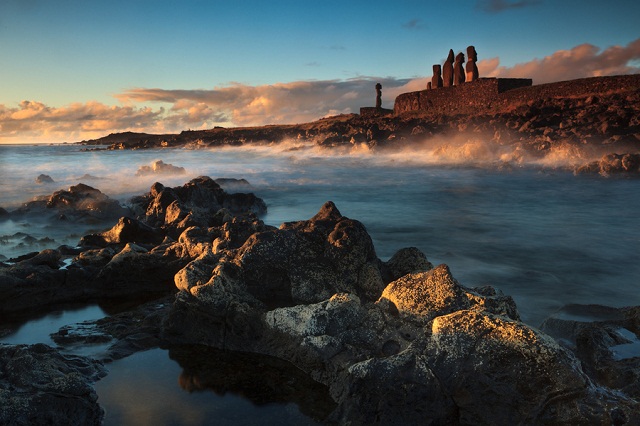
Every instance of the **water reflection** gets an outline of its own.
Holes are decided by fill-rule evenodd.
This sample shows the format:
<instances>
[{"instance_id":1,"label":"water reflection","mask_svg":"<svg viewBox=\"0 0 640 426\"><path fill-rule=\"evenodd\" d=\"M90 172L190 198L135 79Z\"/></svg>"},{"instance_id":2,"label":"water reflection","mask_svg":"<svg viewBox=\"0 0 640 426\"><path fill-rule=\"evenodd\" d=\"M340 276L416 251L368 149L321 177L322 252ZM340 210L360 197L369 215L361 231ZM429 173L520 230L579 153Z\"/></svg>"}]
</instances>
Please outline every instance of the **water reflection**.
<instances>
[{"instance_id":1,"label":"water reflection","mask_svg":"<svg viewBox=\"0 0 640 426\"><path fill-rule=\"evenodd\" d=\"M99 402L106 412L105 425L214 425L227 424L260 425L272 424L285 425L317 425L335 408L326 387L314 382L298 369L281 360L252 354L227 352L201 346L179 346L169 350L157 349L139 353L109 364L110 374L96 384Z\"/></svg>"}]
</instances>

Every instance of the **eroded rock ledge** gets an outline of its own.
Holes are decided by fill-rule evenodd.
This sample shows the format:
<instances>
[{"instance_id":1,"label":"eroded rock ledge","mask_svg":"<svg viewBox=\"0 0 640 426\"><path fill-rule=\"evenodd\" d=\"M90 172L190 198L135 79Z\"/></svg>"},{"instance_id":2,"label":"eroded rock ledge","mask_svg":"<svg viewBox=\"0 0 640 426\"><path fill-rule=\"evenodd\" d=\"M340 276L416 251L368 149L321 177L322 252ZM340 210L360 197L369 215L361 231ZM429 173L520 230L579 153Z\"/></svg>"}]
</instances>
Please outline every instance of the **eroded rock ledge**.
<instances>
[{"instance_id":1,"label":"eroded rock ledge","mask_svg":"<svg viewBox=\"0 0 640 426\"><path fill-rule=\"evenodd\" d=\"M309 220L286 223L277 228L266 225L255 215L267 207L252 193L231 197L210 179L202 176L174 189L155 183L148 194L132 201L132 217L123 217L108 231L83 237L81 245L64 267L61 260L69 256L68 249L48 250L0 268L1 313L5 316L36 309L53 302L138 296L151 293L163 295L162 303L147 304L135 311L61 330L52 337L61 346L79 341L112 343L102 361L106 362L161 344L184 354L185 345L204 345L224 351L239 351L286 360L328 388L336 407L320 420L329 424L638 424L640 420L637 381L637 359L616 360L611 349L625 339L615 339L615 326L639 335L640 308L628 308L611 321L586 325L549 321L544 328L565 343L560 346L552 337L521 322L514 301L490 286L469 288L459 283L446 265L433 266L417 248L400 249L387 263L380 260L363 223L343 216L331 201ZM36 396L51 390L25 387L21 375L10 369L15 359L28 360L34 371L41 371L46 380L63 389L57 395L83 424L98 424L103 417L89 385L102 374L101 364L82 358L68 358L43 345L29 347L0 346L0 357L8 359L0 373L1 420L18 414L28 424L24 413L47 412L52 403ZM186 364L208 383L217 383L205 370ZM63 424L58 417L41 417L52 424Z\"/></svg>"},{"instance_id":2,"label":"eroded rock ledge","mask_svg":"<svg viewBox=\"0 0 640 426\"><path fill-rule=\"evenodd\" d=\"M455 280L446 264L433 267L417 249L404 249L387 263L378 260L370 238L361 222L343 217L330 201L313 218L257 233L236 249L212 249L176 274L176 285L180 291L165 323L165 338L174 343L200 343L223 349L263 353L290 361L328 387L338 407L326 422L365 424L455 424L459 423L514 424L541 424L620 423L640 421L638 401L595 385L582 369L575 356L546 335L520 322L514 301L490 287L466 288Z\"/></svg>"}]
</instances>

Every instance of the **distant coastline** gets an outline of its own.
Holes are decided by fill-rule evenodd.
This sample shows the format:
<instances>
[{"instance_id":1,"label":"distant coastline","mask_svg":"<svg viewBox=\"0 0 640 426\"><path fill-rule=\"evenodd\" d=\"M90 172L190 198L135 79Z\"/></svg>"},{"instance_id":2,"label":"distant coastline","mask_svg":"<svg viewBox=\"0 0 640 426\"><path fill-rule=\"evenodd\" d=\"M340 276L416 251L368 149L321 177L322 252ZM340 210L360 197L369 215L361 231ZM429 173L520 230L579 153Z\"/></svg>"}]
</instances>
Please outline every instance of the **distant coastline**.
<instances>
[{"instance_id":1,"label":"distant coastline","mask_svg":"<svg viewBox=\"0 0 640 426\"><path fill-rule=\"evenodd\" d=\"M362 116L358 114L347 114L328 117L310 123L269 125L253 127L216 128L205 130L189 130L176 134L154 134L127 132L110 134L101 138L75 143L102 149L135 149L192 146L201 147L235 145L250 143L275 143L292 139L305 139L327 147L364 143L372 147L392 147L401 143L427 139L431 136L455 133L480 133L499 144L523 142L528 149L542 151L557 143L565 143L598 147L607 146L606 152L636 152L640 144L640 75L587 78L518 88L501 93L498 102L471 108L459 106L445 110L424 108L419 110L397 113L378 116ZM430 92L456 88L441 88Z\"/></svg>"}]
</instances>

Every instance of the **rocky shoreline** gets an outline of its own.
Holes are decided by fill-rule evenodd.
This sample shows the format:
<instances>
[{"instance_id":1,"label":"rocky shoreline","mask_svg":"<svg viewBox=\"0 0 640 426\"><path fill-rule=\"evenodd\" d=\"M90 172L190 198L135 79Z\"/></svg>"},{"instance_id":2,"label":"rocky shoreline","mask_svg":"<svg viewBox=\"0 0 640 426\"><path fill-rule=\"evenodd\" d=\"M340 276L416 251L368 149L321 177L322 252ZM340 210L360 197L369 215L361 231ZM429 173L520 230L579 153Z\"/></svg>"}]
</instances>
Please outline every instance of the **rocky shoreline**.
<instances>
[{"instance_id":1,"label":"rocky shoreline","mask_svg":"<svg viewBox=\"0 0 640 426\"><path fill-rule=\"evenodd\" d=\"M190 359L188 350L196 345L225 355L226 362L261 362L272 371L263 387L275 390L280 380L298 384L290 391L270 395L306 406L298 389L318 387L314 399L324 401L321 409L309 409L310 415L326 424L636 424L640 422L639 357L616 357L616 350L640 336L640 308L566 306L565 311L598 317L588 321L559 316L547 319L540 331L521 322L514 300L489 286L469 288L458 282L446 265L432 265L418 248L402 248L387 262L380 261L364 224L343 216L332 202L325 203L313 218L271 227L258 219L266 210L265 202L252 194L228 194L209 177L200 177L173 189L156 182L147 194L134 198L109 230L84 236L77 247L60 247L0 263L0 316L17 319L27 312L44 311L57 303L155 299L97 321L63 327L51 336L59 348L42 345L0 345L0 424L100 424L104 415L92 385L104 375L109 362L156 346L168 348L184 367L184 386L237 387L244 380L212 374L198 358ZM121 213L99 190L83 185L59 192L30 209L46 209L52 216L83 217ZM65 354L63 349L78 343L109 345L104 354L96 359ZM25 209L5 214L11 218L33 212ZM232 367L219 367L229 375Z\"/></svg>"},{"instance_id":2,"label":"rocky shoreline","mask_svg":"<svg viewBox=\"0 0 640 426\"><path fill-rule=\"evenodd\" d=\"M238 128L218 128L162 135L127 133L112 134L100 139L78 142L91 150L145 149L151 148L184 147L193 149L250 144L276 144L285 141L308 141L320 147L333 148L364 145L373 150L396 150L417 143L431 144L433 140L446 138L483 141L495 149L509 147L510 157L504 161L517 162L556 158L570 155L576 159L573 165L575 173L638 174L640 166L640 75L597 77L521 88L502 93L502 101L480 108L445 111L425 110L394 114L365 115L349 114L329 117L310 123Z\"/></svg>"}]
</instances>

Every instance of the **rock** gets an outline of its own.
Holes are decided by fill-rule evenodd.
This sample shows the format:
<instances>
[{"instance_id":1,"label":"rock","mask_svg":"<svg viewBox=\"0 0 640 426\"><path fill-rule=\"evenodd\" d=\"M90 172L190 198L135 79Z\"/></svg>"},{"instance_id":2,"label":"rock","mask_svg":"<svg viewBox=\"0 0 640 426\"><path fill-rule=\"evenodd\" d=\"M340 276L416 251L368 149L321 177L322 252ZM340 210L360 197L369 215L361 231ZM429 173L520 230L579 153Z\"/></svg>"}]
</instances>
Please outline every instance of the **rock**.
<instances>
[{"instance_id":1,"label":"rock","mask_svg":"<svg viewBox=\"0 0 640 426\"><path fill-rule=\"evenodd\" d=\"M128 243L147 244L155 246L161 243L164 239L164 235L160 230L153 228L138 220L127 217L121 217L116 225L108 230L98 234L92 234L84 236L80 241L80 246L86 246L105 247L110 244L124 244Z\"/></svg>"},{"instance_id":2,"label":"rock","mask_svg":"<svg viewBox=\"0 0 640 426\"><path fill-rule=\"evenodd\" d=\"M424 254L418 249L414 247L410 247L401 249L393 255L390 260L382 264L382 273L384 281L387 284L400 278L409 273L427 271L433 268L433 265L429 262Z\"/></svg>"},{"instance_id":3,"label":"rock","mask_svg":"<svg viewBox=\"0 0 640 426\"><path fill-rule=\"evenodd\" d=\"M261 214L266 213L266 205L263 200L252 194L237 193L228 195L215 181L208 177L202 176L190 181L181 187L167 188L158 182L153 185L149 194L132 200L134 211L144 212L144 217L138 216L151 226L174 228L180 232L191 226L216 226L222 224L215 220L219 211L224 208L233 214L246 214L250 213Z\"/></svg>"},{"instance_id":4,"label":"rock","mask_svg":"<svg viewBox=\"0 0 640 426\"><path fill-rule=\"evenodd\" d=\"M51 176L44 174L40 174L37 178L36 176L35 182L38 184L55 183L55 182L51 177Z\"/></svg>"},{"instance_id":5,"label":"rock","mask_svg":"<svg viewBox=\"0 0 640 426\"><path fill-rule=\"evenodd\" d=\"M327 421L343 424L386 423L417 424L421 423L578 424L632 422L640 420L639 402L591 382L575 356L546 335L520 322L514 301L489 286L471 289L458 284L445 264L434 268L416 248L403 249L387 263L380 262L365 228L358 222L344 217L330 201L310 220L282 224L280 228L255 233L240 247L206 252L175 276L180 291L165 323L165 338L172 343L205 344L217 348L262 353L289 361L328 387L338 405ZM392 280L383 290L382 275Z\"/></svg>"},{"instance_id":6,"label":"rock","mask_svg":"<svg viewBox=\"0 0 640 426\"><path fill-rule=\"evenodd\" d=\"M424 324L438 317L458 311L470 309L492 312L519 320L515 304L512 298L499 295L487 297L462 286L454 279L446 265L440 265L428 271L406 275L391 283L384 289L381 298L390 301L402 318Z\"/></svg>"},{"instance_id":7,"label":"rock","mask_svg":"<svg viewBox=\"0 0 640 426\"><path fill-rule=\"evenodd\" d=\"M79 356L63 355L49 346L38 344L33 346L20 345L16 346L0 345L0 388L0 424L15 425L32 425L37 424L60 425L78 424L89 425L101 425L104 414L97 401L97 395L91 384L107 374L101 363Z\"/></svg>"},{"instance_id":8,"label":"rock","mask_svg":"<svg viewBox=\"0 0 640 426\"><path fill-rule=\"evenodd\" d=\"M120 205L118 201L111 199L99 190L81 183L70 187L68 190L55 191L51 196L26 203L11 214L19 217L26 214L33 214L42 217L48 217L58 219L64 217L71 222L92 223L97 223L118 218L128 214L129 210Z\"/></svg>"},{"instance_id":9,"label":"rock","mask_svg":"<svg viewBox=\"0 0 640 426\"><path fill-rule=\"evenodd\" d=\"M573 351L585 370L594 381L602 386L622 392L635 399L640 398L640 307L615 308L597 305L567 305L543 322L541 329L558 340L559 343Z\"/></svg>"},{"instance_id":10,"label":"rock","mask_svg":"<svg viewBox=\"0 0 640 426\"><path fill-rule=\"evenodd\" d=\"M183 167L175 166L171 164L165 163L161 160L157 160L152 162L151 166L141 166L136 173L136 176L142 176L160 174L167 175L184 174L187 172Z\"/></svg>"}]
</instances>

